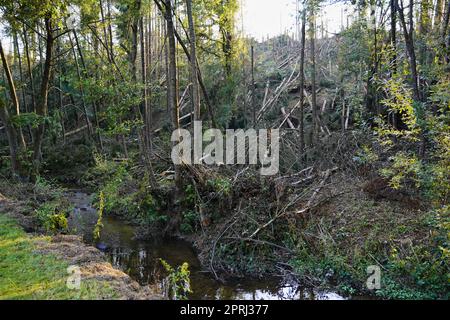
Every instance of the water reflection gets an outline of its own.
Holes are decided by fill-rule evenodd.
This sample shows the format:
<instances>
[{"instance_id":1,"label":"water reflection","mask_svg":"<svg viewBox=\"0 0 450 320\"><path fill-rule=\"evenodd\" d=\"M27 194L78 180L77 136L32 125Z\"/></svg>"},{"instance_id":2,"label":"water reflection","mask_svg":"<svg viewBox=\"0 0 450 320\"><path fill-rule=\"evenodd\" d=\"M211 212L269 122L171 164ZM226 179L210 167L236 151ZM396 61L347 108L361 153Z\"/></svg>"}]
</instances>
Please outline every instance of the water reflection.
<instances>
[{"instance_id":1,"label":"water reflection","mask_svg":"<svg viewBox=\"0 0 450 320\"><path fill-rule=\"evenodd\" d=\"M177 266L185 262L189 262L191 274L191 288L193 292L188 298L195 299L258 300L282 300L305 299L343 299L338 294L324 292L315 292L311 290L305 290L297 284L289 283L285 280L266 278L262 280L250 279L236 279L223 284L215 280L212 275L203 271L195 253L189 243L180 240L164 239L157 241L139 241L134 238L135 231L133 227L114 217L106 215L103 218L103 227L100 238L95 245L107 254L112 265L121 269L142 285L156 282L163 286L162 275L163 269L159 259L163 259L173 266ZM94 244L92 232L97 220L97 214L95 209L91 207L89 196L81 192L72 192L67 195L73 203L75 208L73 214L69 220L69 227L84 236L85 241Z\"/></svg>"}]
</instances>

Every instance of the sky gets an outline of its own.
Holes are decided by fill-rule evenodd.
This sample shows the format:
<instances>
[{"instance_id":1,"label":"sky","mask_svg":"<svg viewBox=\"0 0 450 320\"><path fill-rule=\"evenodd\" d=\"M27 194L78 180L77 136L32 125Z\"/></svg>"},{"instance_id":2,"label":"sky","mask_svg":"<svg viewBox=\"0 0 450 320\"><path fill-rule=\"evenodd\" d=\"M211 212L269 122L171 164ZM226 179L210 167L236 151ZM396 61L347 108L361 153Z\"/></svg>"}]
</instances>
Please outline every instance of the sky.
<instances>
[{"instance_id":1,"label":"sky","mask_svg":"<svg viewBox=\"0 0 450 320\"><path fill-rule=\"evenodd\" d=\"M260 40L268 36L272 37L280 34L287 30L291 33L295 33L295 17L296 7L295 0L242 0L244 28L246 34ZM339 4L322 6L323 17L324 25L328 25L328 32L336 32L340 30L341 20L341 12L349 5ZM317 22L319 26L320 17Z\"/></svg>"}]
</instances>

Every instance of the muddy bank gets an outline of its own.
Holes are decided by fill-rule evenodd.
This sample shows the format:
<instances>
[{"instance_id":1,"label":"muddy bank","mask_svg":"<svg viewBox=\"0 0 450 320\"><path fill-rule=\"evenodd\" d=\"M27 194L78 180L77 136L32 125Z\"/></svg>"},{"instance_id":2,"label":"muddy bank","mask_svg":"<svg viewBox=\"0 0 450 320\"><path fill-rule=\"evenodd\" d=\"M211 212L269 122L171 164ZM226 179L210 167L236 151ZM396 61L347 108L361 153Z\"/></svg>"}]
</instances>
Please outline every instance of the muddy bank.
<instances>
[{"instance_id":1,"label":"muddy bank","mask_svg":"<svg viewBox=\"0 0 450 320\"><path fill-rule=\"evenodd\" d=\"M59 235L52 237L51 242L40 242L36 252L43 254L52 254L68 262L72 265L80 267L82 281L90 279L102 282L107 282L108 284L118 296L119 299L128 300L156 300L163 299L162 295L157 293L157 288L149 285L141 286L128 275L122 271L114 268L107 260L106 255L94 247L84 244L81 237L70 235Z\"/></svg>"}]
</instances>

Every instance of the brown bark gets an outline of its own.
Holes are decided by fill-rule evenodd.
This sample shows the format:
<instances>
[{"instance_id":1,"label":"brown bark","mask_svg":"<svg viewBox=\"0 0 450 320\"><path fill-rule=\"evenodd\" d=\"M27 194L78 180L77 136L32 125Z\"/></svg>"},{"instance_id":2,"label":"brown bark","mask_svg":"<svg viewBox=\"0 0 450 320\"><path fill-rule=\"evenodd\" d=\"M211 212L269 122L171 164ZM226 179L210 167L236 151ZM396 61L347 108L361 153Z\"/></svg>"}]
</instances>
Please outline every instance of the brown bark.
<instances>
[{"instance_id":1,"label":"brown bark","mask_svg":"<svg viewBox=\"0 0 450 320\"><path fill-rule=\"evenodd\" d=\"M198 76L197 71L197 67L196 60L197 62L196 45L196 36L194 22L192 12L192 0L186 0L186 5L189 24L190 49L190 57L191 55L190 64L190 69L192 86L191 91L192 105L194 113L194 120L199 121L201 118L200 102L199 93Z\"/></svg>"},{"instance_id":2,"label":"brown bark","mask_svg":"<svg viewBox=\"0 0 450 320\"><path fill-rule=\"evenodd\" d=\"M34 176L39 174L40 165L42 157L42 144L44 135L45 127L43 120L43 118L47 116L48 112L48 97L49 85L52 69L53 48L55 39L53 33L51 17L45 17L46 43L46 48L41 85L38 99L36 107L36 114L41 117L41 121L35 130L33 130L34 142L33 152L34 172Z\"/></svg>"},{"instance_id":3,"label":"brown bark","mask_svg":"<svg viewBox=\"0 0 450 320\"><path fill-rule=\"evenodd\" d=\"M406 20L404 12L403 0L400 0L401 5L397 4L397 9L402 27L405 41L406 49L408 54L410 65L410 70L412 79L413 91L413 96L415 101L421 101L421 96L419 86L419 78L417 70L417 66L413 34L414 30L413 13L413 0L409 0L409 28Z\"/></svg>"},{"instance_id":4,"label":"brown bark","mask_svg":"<svg viewBox=\"0 0 450 320\"><path fill-rule=\"evenodd\" d=\"M172 14L172 0L164 0L165 9L164 14L167 26L168 48L168 73L167 77L168 85L167 84L168 92L168 106L170 111L172 115L172 127L174 131L180 128L179 119L178 91L177 84L177 75L176 54L175 31ZM181 186L181 181L180 166L176 165L175 168L175 182L179 191ZM175 145L178 142L174 142Z\"/></svg>"},{"instance_id":5,"label":"brown bark","mask_svg":"<svg viewBox=\"0 0 450 320\"><path fill-rule=\"evenodd\" d=\"M16 89L13 77L7 60L3 49L1 41L0 42L0 54L4 71L6 75L7 80L9 89L10 97L12 101L17 116L21 115L20 114L20 107ZM25 149L26 145L24 137L21 129L20 128L18 129L19 141L20 143L22 148Z\"/></svg>"},{"instance_id":6,"label":"brown bark","mask_svg":"<svg viewBox=\"0 0 450 320\"><path fill-rule=\"evenodd\" d=\"M35 112L36 110L35 92L34 79L31 64L30 54L29 49L28 36L27 31L25 27L23 27L23 35L24 39L25 51L27 63L27 70L30 81L31 91L31 97L32 111Z\"/></svg>"},{"instance_id":7,"label":"brown bark","mask_svg":"<svg viewBox=\"0 0 450 320\"><path fill-rule=\"evenodd\" d=\"M301 35L300 56L300 97L299 106L300 114L299 118L300 124L299 131L300 129L300 148L301 156L303 156L305 149L304 126L304 82L305 78L304 74L305 56L306 32L306 8L303 8L302 15Z\"/></svg>"},{"instance_id":8,"label":"brown bark","mask_svg":"<svg viewBox=\"0 0 450 320\"><path fill-rule=\"evenodd\" d=\"M447 0L446 5L445 13L444 16L441 30L442 48L444 58L447 63L450 63L450 54L449 49L450 43L450 39L448 39L447 34L450 17L450 1Z\"/></svg>"},{"instance_id":9,"label":"brown bark","mask_svg":"<svg viewBox=\"0 0 450 320\"><path fill-rule=\"evenodd\" d=\"M150 158L151 142L151 112L150 108L148 104L147 79L147 75L146 71L147 67L146 62L146 52L145 48L144 27L143 19L141 16L140 23L140 36L141 58L141 67L143 90L142 94L144 114L145 127L143 131L144 141L144 155L149 173L150 183L153 189L156 189L158 185L155 176L152 163Z\"/></svg>"},{"instance_id":10,"label":"brown bark","mask_svg":"<svg viewBox=\"0 0 450 320\"><path fill-rule=\"evenodd\" d=\"M251 94L252 112L253 124L253 128L256 128L256 121L257 123L256 114L256 99L255 94L256 88L254 74L255 65L254 58L254 47L255 46L251 45Z\"/></svg>"},{"instance_id":11,"label":"brown bark","mask_svg":"<svg viewBox=\"0 0 450 320\"><path fill-rule=\"evenodd\" d=\"M309 24L310 39L311 61L311 75L312 97L312 108L313 124L311 144L314 145L318 140L318 119L317 108L316 85L316 70L315 47L315 13L313 8L311 8Z\"/></svg>"},{"instance_id":12,"label":"brown bark","mask_svg":"<svg viewBox=\"0 0 450 320\"><path fill-rule=\"evenodd\" d=\"M11 124L9 114L4 101L0 98L0 118L4 124L8 141L10 153L11 163L11 167L13 176L20 174L20 162L18 161L18 157L19 149L17 141L17 132L13 125Z\"/></svg>"},{"instance_id":13,"label":"brown bark","mask_svg":"<svg viewBox=\"0 0 450 320\"><path fill-rule=\"evenodd\" d=\"M206 88L204 84L201 72L198 61L197 59L196 64L197 66L198 80L208 112L213 127L217 127L213 111ZM185 53L186 57L190 61L191 57L188 49L184 43L183 40L178 33L176 29L174 29L174 33L177 40L180 45ZM155 3L158 7L161 12L165 12L158 0L154 0Z\"/></svg>"}]
</instances>

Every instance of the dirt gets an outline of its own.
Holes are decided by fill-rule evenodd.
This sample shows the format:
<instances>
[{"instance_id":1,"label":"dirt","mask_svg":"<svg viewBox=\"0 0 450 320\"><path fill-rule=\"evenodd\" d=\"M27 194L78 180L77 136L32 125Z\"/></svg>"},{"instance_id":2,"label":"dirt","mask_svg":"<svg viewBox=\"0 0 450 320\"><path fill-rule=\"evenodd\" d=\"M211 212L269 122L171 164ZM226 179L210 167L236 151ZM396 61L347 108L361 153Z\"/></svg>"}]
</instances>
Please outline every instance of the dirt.
<instances>
[{"instance_id":1,"label":"dirt","mask_svg":"<svg viewBox=\"0 0 450 320\"><path fill-rule=\"evenodd\" d=\"M158 294L157 288L150 286L141 286L135 281L131 279L128 275L121 271L112 267L110 263L106 262L106 257L102 252L95 248L84 244L81 237L70 235L59 235L52 237L51 242L43 241L38 244L37 252L43 254L52 254L63 259L69 263L80 267L81 275L82 279L90 279L108 283L118 295L118 298L124 300L156 300L163 299L162 295Z\"/></svg>"},{"instance_id":2,"label":"dirt","mask_svg":"<svg viewBox=\"0 0 450 320\"><path fill-rule=\"evenodd\" d=\"M32 232L36 231L37 227L37 222L35 218L29 214L28 210L30 210L23 201L13 201L0 193L0 212L5 214L13 219L27 232Z\"/></svg>"}]
</instances>

